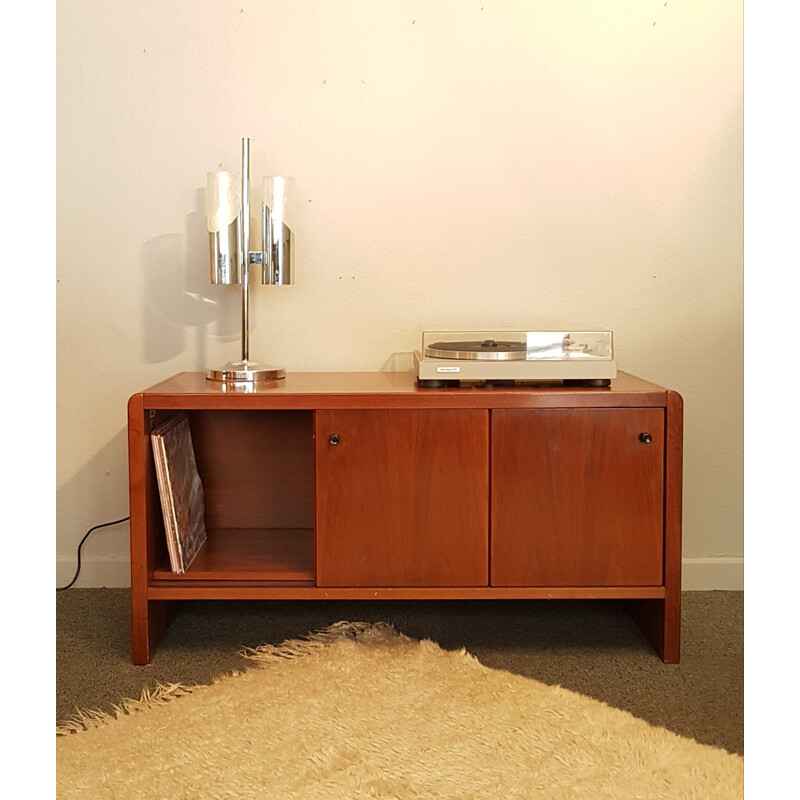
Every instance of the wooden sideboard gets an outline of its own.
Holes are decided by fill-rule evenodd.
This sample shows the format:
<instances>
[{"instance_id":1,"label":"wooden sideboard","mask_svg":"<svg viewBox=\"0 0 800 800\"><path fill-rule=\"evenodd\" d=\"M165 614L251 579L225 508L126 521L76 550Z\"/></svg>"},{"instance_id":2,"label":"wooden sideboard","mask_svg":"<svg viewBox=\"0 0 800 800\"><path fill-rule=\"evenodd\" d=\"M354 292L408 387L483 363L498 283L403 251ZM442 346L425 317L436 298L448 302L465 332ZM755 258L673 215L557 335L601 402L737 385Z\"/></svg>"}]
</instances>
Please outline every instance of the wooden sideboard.
<instances>
[{"instance_id":1,"label":"wooden sideboard","mask_svg":"<svg viewBox=\"0 0 800 800\"><path fill-rule=\"evenodd\" d=\"M183 599L621 599L663 661L677 663L680 656L680 612L683 402L679 394L622 372L608 387L419 388L411 372L298 373L254 389L230 389L206 380L203 373L181 373L131 397L128 406L133 663L147 664ZM170 570L150 439L151 428L179 411L188 415L205 497L208 540L185 575Z\"/></svg>"}]
</instances>

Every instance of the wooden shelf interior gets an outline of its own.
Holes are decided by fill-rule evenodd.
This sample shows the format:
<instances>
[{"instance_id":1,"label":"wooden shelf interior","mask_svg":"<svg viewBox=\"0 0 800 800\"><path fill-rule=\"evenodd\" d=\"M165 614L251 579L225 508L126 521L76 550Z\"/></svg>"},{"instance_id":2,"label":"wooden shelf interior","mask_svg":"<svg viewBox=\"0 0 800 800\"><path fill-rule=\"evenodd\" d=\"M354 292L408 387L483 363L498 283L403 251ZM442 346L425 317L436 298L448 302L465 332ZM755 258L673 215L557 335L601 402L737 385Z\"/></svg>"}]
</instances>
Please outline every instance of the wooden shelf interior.
<instances>
[{"instance_id":1,"label":"wooden shelf interior","mask_svg":"<svg viewBox=\"0 0 800 800\"><path fill-rule=\"evenodd\" d=\"M169 562L162 515L157 490L152 497L155 524L154 579L160 581L226 580L315 581L313 412L301 410L226 410L188 410L196 460L204 491L207 541L184 576L172 573ZM155 472L152 464L152 483L155 487Z\"/></svg>"},{"instance_id":2,"label":"wooden shelf interior","mask_svg":"<svg viewBox=\"0 0 800 800\"><path fill-rule=\"evenodd\" d=\"M204 486L206 527L210 529L314 528L314 460L313 411L235 410L196 410L188 412L198 468Z\"/></svg>"},{"instance_id":3,"label":"wooden shelf interior","mask_svg":"<svg viewBox=\"0 0 800 800\"><path fill-rule=\"evenodd\" d=\"M164 560L154 572L154 579L160 581L278 581L301 582L313 585L315 581L314 529L225 529L208 531L208 539L185 574L179 575L171 571L168 560Z\"/></svg>"}]
</instances>

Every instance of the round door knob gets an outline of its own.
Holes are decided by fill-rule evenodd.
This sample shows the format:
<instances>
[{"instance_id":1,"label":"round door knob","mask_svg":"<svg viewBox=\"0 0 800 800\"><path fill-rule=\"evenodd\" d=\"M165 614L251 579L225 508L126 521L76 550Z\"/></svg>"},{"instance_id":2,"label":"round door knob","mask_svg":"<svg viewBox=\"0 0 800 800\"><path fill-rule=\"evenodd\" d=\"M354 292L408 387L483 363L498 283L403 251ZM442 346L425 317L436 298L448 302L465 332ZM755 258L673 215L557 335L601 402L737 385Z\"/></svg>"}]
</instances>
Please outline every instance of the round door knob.
<instances>
[{"instance_id":1,"label":"round door knob","mask_svg":"<svg viewBox=\"0 0 800 800\"><path fill-rule=\"evenodd\" d=\"M339 434L334 433L329 436L329 444L332 445L338 445L340 438Z\"/></svg>"},{"instance_id":2,"label":"round door knob","mask_svg":"<svg viewBox=\"0 0 800 800\"><path fill-rule=\"evenodd\" d=\"M646 444L650 444L652 441L652 435L646 432L642 432L644 433L640 433L639 438L640 442Z\"/></svg>"}]
</instances>

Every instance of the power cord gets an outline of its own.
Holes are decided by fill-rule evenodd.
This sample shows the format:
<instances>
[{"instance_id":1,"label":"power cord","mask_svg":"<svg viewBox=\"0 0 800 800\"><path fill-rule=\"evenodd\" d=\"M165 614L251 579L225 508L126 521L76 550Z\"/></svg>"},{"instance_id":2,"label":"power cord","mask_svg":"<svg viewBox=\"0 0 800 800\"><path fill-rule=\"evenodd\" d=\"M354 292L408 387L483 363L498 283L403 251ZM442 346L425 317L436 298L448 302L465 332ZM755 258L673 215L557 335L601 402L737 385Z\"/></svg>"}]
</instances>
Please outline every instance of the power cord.
<instances>
[{"instance_id":1,"label":"power cord","mask_svg":"<svg viewBox=\"0 0 800 800\"><path fill-rule=\"evenodd\" d=\"M98 529L116 525L126 521L131 518L128 516L123 518L113 521L97 525L89 529L84 536L78 546L77 555L77 569L73 578L66 586L56 588L56 591L64 591L70 588L76 581L79 575L81 567L81 549L84 543L91 533Z\"/></svg>"}]
</instances>

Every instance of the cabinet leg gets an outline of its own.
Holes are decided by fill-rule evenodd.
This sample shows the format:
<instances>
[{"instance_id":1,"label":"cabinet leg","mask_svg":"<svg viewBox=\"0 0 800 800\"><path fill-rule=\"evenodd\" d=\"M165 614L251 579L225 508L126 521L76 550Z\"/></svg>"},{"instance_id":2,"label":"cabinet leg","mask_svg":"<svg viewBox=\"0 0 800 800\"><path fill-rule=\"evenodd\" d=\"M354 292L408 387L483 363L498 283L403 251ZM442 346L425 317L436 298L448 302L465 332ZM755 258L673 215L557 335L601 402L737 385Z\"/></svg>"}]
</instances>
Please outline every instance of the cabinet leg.
<instances>
[{"instance_id":1,"label":"cabinet leg","mask_svg":"<svg viewBox=\"0 0 800 800\"><path fill-rule=\"evenodd\" d=\"M681 621L680 606L680 595L676 599L668 600L646 599L626 600L626 608L633 619L664 663L671 664L680 663L680 625Z\"/></svg>"},{"instance_id":2,"label":"cabinet leg","mask_svg":"<svg viewBox=\"0 0 800 800\"><path fill-rule=\"evenodd\" d=\"M159 600L143 600L138 603L132 591L132 623L131 627L132 639L132 660L135 665L148 665L154 653L169 626L179 611L183 601Z\"/></svg>"}]
</instances>

